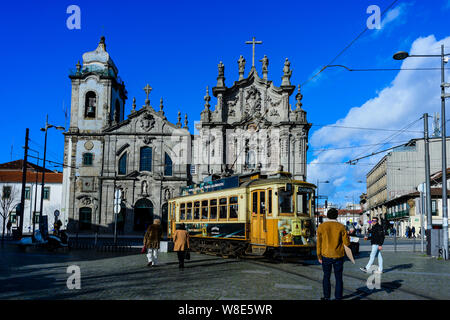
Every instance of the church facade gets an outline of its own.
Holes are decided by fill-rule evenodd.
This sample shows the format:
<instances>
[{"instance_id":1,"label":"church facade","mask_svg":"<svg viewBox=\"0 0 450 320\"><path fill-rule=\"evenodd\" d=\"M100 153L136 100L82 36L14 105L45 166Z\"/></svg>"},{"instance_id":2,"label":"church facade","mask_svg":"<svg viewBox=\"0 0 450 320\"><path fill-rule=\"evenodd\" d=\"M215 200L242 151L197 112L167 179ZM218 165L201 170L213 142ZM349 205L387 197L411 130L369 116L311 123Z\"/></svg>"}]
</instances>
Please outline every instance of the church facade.
<instances>
[{"instance_id":1,"label":"church facade","mask_svg":"<svg viewBox=\"0 0 450 320\"><path fill-rule=\"evenodd\" d=\"M296 89L290 82L291 71L289 60L285 61L281 86L277 87L267 79L268 69L268 57L262 58L262 78L258 75L254 63L245 78L245 59L241 56L238 62L239 78L229 89L225 84L224 64L219 63L217 82L211 93L217 98L217 105L211 111L208 87L205 97L205 106L196 125L198 135L190 135L186 114L183 127L180 112L176 124L171 123L165 116L162 98L157 111L151 104L149 96L152 88L148 85L144 88L148 98L140 108L136 108L136 99L133 99L131 112L125 119L125 105L128 98L124 83L118 75L118 70L106 49L105 40L103 36L95 51L83 53L83 64L79 62L69 76L72 84L70 127L65 133L62 218L70 233L96 233L141 235L154 219L160 219L164 227L167 222L167 200L180 194L181 187L203 181L206 177L230 175L255 171L270 172L281 169L291 172L295 179L306 180L306 156L308 133L310 125L306 120L306 113L302 108L300 87L297 94L295 111L289 104L289 98Z\"/></svg>"}]
</instances>

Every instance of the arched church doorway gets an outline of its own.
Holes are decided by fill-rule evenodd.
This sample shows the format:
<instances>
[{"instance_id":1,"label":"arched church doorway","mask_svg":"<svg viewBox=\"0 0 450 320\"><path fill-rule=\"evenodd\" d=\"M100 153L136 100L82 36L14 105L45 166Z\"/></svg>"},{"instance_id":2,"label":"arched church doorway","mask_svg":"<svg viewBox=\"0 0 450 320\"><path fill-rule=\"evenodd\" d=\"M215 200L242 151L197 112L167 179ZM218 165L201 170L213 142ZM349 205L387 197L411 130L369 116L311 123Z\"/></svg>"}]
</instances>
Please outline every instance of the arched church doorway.
<instances>
[{"instance_id":1,"label":"arched church doorway","mask_svg":"<svg viewBox=\"0 0 450 320\"><path fill-rule=\"evenodd\" d=\"M165 237L167 236L168 220L168 203L164 203L162 207L161 221L161 225L163 230L163 237Z\"/></svg>"},{"instance_id":2,"label":"arched church doorway","mask_svg":"<svg viewBox=\"0 0 450 320\"><path fill-rule=\"evenodd\" d=\"M151 201L147 199L141 199L136 202L134 210L134 230L137 231L145 231L149 225L153 224L153 205Z\"/></svg>"}]
</instances>

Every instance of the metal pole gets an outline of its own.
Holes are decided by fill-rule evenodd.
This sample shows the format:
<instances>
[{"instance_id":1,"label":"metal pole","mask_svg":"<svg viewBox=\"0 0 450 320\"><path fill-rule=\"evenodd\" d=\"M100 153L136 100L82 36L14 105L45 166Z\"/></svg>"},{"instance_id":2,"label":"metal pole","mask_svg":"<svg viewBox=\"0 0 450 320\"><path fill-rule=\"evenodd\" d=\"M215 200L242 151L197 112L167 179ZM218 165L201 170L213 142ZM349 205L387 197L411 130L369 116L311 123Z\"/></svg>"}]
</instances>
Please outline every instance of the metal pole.
<instances>
[{"instance_id":1,"label":"metal pole","mask_svg":"<svg viewBox=\"0 0 450 320\"><path fill-rule=\"evenodd\" d=\"M398 222L399 221L395 220L395 227L396 231L395 229L394 240L394 252L397 252L397 242L398 226Z\"/></svg>"},{"instance_id":2,"label":"metal pole","mask_svg":"<svg viewBox=\"0 0 450 320\"><path fill-rule=\"evenodd\" d=\"M319 226L319 206L318 208L319 200L319 180L317 180L317 194L316 205L317 221L317 226Z\"/></svg>"},{"instance_id":3,"label":"metal pole","mask_svg":"<svg viewBox=\"0 0 450 320\"><path fill-rule=\"evenodd\" d=\"M36 168L36 173L35 190L34 207L33 215L32 219L32 223L33 229L32 227L33 234L34 236L35 230L35 218L37 206L37 199L38 181L38 171ZM39 165L39 152L38 155L37 165ZM30 205L31 207L31 202Z\"/></svg>"},{"instance_id":4,"label":"metal pole","mask_svg":"<svg viewBox=\"0 0 450 320\"><path fill-rule=\"evenodd\" d=\"M116 199L114 199L113 211L114 217L114 243L116 246L117 242L117 215L115 209L115 205ZM115 173L114 182L114 197L116 197L116 181L117 177Z\"/></svg>"},{"instance_id":5,"label":"metal pole","mask_svg":"<svg viewBox=\"0 0 450 320\"><path fill-rule=\"evenodd\" d=\"M23 164L22 171L22 182L21 197L19 217L20 221L19 222L19 237L21 237L23 232L24 209L25 203L25 194L26 180L27 164L28 148L29 132L29 128L26 128L25 147Z\"/></svg>"},{"instance_id":6,"label":"metal pole","mask_svg":"<svg viewBox=\"0 0 450 320\"><path fill-rule=\"evenodd\" d=\"M432 214L431 190L430 177L430 165L429 144L428 121L428 112L423 115L424 119L424 137L425 159L425 190L426 198L425 196L426 204L422 206L427 210L422 211L422 221L423 219L423 213L426 212L427 220L426 235L427 233L427 243L431 243ZM432 253L427 250L427 254L429 255ZM427 246L427 248L431 248L431 246ZM422 232L425 233L423 229ZM422 234L422 239L424 235Z\"/></svg>"},{"instance_id":7,"label":"metal pole","mask_svg":"<svg viewBox=\"0 0 450 320\"><path fill-rule=\"evenodd\" d=\"M447 196L447 183L446 172L447 168L446 159L446 127L445 104L445 74L444 70L445 64L444 45L441 45L441 102L442 140L442 200L443 220L442 224L443 230L443 256L446 261L448 258L448 219Z\"/></svg>"},{"instance_id":8,"label":"metal pole","mask_svg":"<svg viewBox=\"0 0 450 320\"><path fill-rule=\"evenodd\" d=\"M423 194L421 191L421 197L420 214L420 225L421 243L421 251L423 254L424 250L424 239L423 224L424 210L426 206L425 206Z\"/></svg>"},{"instance_id":9,"label":"metal pole","mask_svg":"<svg viewBox=\"0 0 450 320\"><path fill-rule=\"evenodd\" d=\"M47 140L48 122L48 114L46 118L45 131L44 154L43 157L43 169L42 173L41 192L40 206L39 221L39 229L42 235L43 233L42 226L43 214L43 207L44 193L45 175L46 155Z\"/></svg>"}]
</instances>

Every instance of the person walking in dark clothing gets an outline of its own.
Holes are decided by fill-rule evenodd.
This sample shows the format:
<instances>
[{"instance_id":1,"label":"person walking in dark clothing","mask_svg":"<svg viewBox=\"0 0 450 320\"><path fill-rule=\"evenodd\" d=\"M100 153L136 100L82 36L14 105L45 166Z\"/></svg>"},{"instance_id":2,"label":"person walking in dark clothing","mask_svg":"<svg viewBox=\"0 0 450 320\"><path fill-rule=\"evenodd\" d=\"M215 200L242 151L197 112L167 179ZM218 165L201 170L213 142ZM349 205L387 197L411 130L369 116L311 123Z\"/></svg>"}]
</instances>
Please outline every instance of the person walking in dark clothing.
<instances>
[{"instance_id":1,"label":"person walking in dark clothing","mask_svg":"<svg viewBox=\"0 0 450 320\"><path fill-rule=\"evenodd\" d=\"M414 239L415 237L415 229L414 225L411 229L411 234Z\"/></svg>"},{"instance_id":2,"label":"person walking in dark clothing","mask_svg":"<svg viewBox=\"0 0 450 320\"><path fill-rule=\"evenodd\" d=\"M331 293L331 285L330 281L332 268L334 268L335 280L336 280L335 295L336 300L342 299L343 293L343 270L345 251L344 246L349 246L350 242L344 225L336 221L339 212L334 208L330 208L327 213L327 217L329 221L324 222L317 228L317 255L319 263L322 265L324 275L323 278L323 296L322 300L329 300Z\"/></svg>"},{"instance_id":3,"label":"person walking in dark clothing","mask_svg":"<svg viewBox=\"0 0 450 320\"><path fill-rule=\"evenodd\" d=\"M383 270L383 259L381 254L382 246L384 242L385 234L382 226L378 222L378 218L372 218L372 225L370 233L370 239L372 248L369 261L365 268L359 268L364 272L369 272L372 265L377 254L378 254L378 264L379 262L378 271L381 274Z\"/></svg>"}]
</instances>

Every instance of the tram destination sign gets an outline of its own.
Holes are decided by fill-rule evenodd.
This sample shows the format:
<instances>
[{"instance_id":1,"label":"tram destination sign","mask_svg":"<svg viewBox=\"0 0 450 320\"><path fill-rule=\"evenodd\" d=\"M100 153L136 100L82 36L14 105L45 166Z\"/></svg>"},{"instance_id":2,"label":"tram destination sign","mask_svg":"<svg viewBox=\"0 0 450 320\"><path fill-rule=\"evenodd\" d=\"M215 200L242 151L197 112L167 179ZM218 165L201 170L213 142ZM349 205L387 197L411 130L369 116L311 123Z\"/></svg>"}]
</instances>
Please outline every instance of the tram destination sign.
<instances>
[{"instance_id":1,"label":"tram destination sign","mask_svg":"<svg viewBox=\"0 0 450 320\"><path fill-rule=\"evenodd\" d=\"M239 186L239 176L234 176L230 177L196 184L182 188L182 195L190 195L208 192L237 187Z\"/></svg>"}]
</instances>

